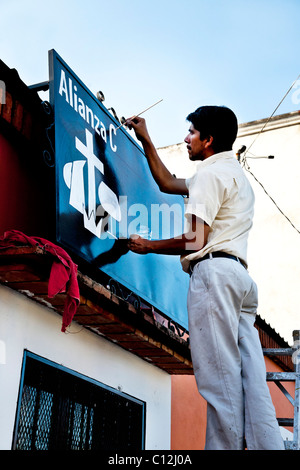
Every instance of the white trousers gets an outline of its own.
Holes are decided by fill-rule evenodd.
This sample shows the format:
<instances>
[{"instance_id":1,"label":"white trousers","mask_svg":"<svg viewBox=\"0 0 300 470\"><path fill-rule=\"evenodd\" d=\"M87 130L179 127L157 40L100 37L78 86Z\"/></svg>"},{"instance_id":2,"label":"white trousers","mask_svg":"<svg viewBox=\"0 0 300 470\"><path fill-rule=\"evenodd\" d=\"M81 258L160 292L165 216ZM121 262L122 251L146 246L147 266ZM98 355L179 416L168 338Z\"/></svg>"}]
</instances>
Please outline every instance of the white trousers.
<instances>
[{"instance_id":1,"label":"white trousers","mask_svg":"<svg viewBox=\"0 0 300 470\"><path fill-rule=\"evenodd\" d=\"M199 392L207 402L206 450L243 450L245 438L247 450L285 450L266 380L266 370L262 349L257 330L254 326L257 307L257 287L245 268L237 261L226 258L210 258L196 264L190 279L188 303L190 345L195 376Z\"/></svg>"}]
</instances>

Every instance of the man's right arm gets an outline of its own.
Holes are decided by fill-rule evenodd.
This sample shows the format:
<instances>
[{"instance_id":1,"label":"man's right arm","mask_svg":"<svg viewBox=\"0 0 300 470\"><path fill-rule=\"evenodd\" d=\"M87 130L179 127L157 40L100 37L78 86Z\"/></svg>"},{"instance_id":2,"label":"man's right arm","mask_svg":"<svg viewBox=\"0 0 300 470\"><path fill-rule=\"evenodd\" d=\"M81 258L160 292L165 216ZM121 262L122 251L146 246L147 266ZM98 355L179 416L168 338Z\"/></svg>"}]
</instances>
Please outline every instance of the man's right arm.
<instances>
[{"instance_id":1,"label":"man's right arm","mask_svg":"<svg viewBox=\"0 0 300 470\"><path fill-rule=\"evenodd\" d=\"M138 117L134 117L127 120L126 124L130 129L134 129L136 136L142 145L152 174L161 191L164 192L174 194L188 195L188 190L185 183L185 179L179 179L172 175L163 163L160 158L151 139L147 129L145 119Z\"/></svg>"}]
</instances>

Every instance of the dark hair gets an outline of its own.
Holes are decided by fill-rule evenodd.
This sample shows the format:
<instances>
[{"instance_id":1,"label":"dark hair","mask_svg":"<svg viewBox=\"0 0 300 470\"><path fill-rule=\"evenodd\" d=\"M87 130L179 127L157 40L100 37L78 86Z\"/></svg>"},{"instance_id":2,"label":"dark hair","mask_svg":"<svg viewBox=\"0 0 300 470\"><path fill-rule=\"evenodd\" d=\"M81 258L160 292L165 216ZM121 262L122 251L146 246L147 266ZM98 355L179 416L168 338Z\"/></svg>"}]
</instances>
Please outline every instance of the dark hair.
<instances>
[{"instance_id":1,"label":"dark hair","mask_svg":"<svg viewBox=\"0 0 300 470\"><path fill-rule=\"evenodd\" d=\"M196 130L200 131L200 139L203 140L206 138L213 137L212 147L215 152L216 153L224 151L231 150L237 135L238 129L238 124L236 116L231 109L224 106L203 106L198 108L187 116L187 120L191 122Z\"/></svg>"}]
</instances>

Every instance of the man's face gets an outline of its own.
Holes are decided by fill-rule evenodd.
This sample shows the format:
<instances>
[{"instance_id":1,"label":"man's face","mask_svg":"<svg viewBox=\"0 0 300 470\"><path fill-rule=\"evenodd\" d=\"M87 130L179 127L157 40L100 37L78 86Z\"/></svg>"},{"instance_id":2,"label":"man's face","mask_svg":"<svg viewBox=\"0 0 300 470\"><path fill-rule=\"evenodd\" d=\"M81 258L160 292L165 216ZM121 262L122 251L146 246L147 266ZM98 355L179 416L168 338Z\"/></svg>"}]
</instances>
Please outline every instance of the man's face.
<instances>
[{"instance_id":1,"label":"man's face","mask_svg":"<svg viewBox=\"0 0 300 470\"><path fill-rule=\"evenodd\" d=\"M184 141L187 145L188 155L189 153L189 159L193 161L201 160L201 161L205 159L206 158L205 147L206 140L202 141L200 139L200 132L194 128L193 124L191 124L189 129L189 133L187 136Z\"/></svg>"}]
</instances>

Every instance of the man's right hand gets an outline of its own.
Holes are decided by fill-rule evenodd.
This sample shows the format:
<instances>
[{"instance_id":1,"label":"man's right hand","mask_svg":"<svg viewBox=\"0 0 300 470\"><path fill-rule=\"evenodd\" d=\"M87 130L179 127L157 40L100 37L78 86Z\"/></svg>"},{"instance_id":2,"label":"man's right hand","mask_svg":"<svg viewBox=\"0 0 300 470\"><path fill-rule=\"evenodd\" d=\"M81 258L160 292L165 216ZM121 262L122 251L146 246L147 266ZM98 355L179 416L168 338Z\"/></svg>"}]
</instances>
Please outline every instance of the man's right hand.
<instances>
[{"instance_id":1,"label":"man's right hand","mask_svg":"<svg viewBox=\"0 0 300 470\"><path fill-rule=\"evenodd\" d=\"M151 139L147 129L145 119L137 116L134 116L126 120L125 124L130 129L134 129L137 139L141 141L151 172L161 191L168 193L186 195L189 193L184 179L178 179L172 175L161 160Z\"/></svg>"},{"instance_id":2,"label":"man's right hand","mask_svg":"<svg viewBox=\"0 0 300 470\"><path fill-rule=\"evenodd\" d=\"M138 117L134 116L126 120L125 124L130 130L133 129L136 135L137 139L141 141L145 141L150 140L150 137L147 128L145 119Z\"/></svg>"}]
</instances>

